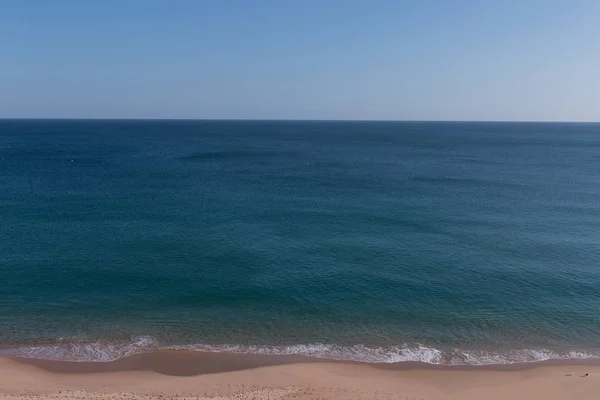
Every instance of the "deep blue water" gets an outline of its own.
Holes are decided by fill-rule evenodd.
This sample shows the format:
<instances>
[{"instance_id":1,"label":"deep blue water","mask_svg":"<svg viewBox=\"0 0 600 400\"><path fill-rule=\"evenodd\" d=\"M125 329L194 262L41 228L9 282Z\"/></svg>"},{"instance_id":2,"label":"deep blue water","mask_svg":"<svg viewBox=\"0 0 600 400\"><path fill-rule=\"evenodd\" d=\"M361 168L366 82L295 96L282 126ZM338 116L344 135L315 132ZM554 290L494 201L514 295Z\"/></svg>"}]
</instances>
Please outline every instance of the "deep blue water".
<instances>
[{"instance_id":1,"label":"deep blue water","mask_svg":"<svg viewBox=\"0 0 600 400\"><path fill-rule=\"evenodd\" d=\"M372 361L420 360L437 363L492 363L600 355L600 124L356 122L329 122L0 120L0 352L50 358L105 360L162 347L300 354Z\"/></svg>"}]
</instances>

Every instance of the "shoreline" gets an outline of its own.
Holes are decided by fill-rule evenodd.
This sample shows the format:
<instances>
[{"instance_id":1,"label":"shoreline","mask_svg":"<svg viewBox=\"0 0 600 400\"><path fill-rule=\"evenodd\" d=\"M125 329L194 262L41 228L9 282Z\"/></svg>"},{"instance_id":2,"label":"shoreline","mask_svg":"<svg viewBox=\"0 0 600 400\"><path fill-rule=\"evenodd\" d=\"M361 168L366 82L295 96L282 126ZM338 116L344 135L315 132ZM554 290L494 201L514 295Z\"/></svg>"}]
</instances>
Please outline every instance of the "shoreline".
<instances>
[{"instance_id":1,"label":"shoreline","mask_svg":"<svg viewBox=\"0 0 600 400\"><path fill-rule=\"evenodd\" d=\"M8 359L24 365L31 365L53 373L99 373L133 371L150 371L167 375L180 376L228 372L265 367L295 364L334 364L370 366L377 369L394 371L417 370L454 371L519 371L553 366L600 367L600 358L570 359L553 359L540 361L493 364L435 364L418 361L405 361L390 363L331 359L301 355L279 355L227 352L217 352L176 349L144 352L130 355L109 361L82 361L58 360L29 357L0 357L0 359Z\"/></svg>"},{"instance_id":2,"label":"shoreline","mask_svg":"<svg viewBox=\"0 0 600 400\"><path fill-rule=\"evenodd\" d=\"M127 340L81 339L77 340L48 340L17 344L13 343L0 345L0 357L41 359L45 360L81 362L112 362L121 359L142 354L184 352L195 354L215 353L220 354L234 354L246 356L267 356L324 361L333 361L381 364L419 363L442 366L473 366L477 367L490 366L550 363L575 363L593 364L600 361L600 347L576 348L498 348L493 349L477 348L430 347L416 342L393 345L373 346L358 344L311 343L305 344L275 345L200 344L167 344L152 336L134 336Z\"/></svg>"},{"instance_id":3,"label":"shoreline","mask_svg":"<svg viewBox=\"0 0 600 400\"><path fill-rule=\"evenodd\" d=\"M31 359L0 358L0 400L31 399L43 400L58 399L85 399L106 400L119 398L158 400L167 398L192 399L404 399L416 400L455 399L467 400L490 399L596 399L600 382L600 359L591 364L589 359L566 363L546 362L511 365L483 366L447 366L410 362L391 364L380 364L323 360L299 356L250 355L227 353L205 353L185 351L161 351L130 356L113 362L77 362Z\"/></svg>"}]
</instances>

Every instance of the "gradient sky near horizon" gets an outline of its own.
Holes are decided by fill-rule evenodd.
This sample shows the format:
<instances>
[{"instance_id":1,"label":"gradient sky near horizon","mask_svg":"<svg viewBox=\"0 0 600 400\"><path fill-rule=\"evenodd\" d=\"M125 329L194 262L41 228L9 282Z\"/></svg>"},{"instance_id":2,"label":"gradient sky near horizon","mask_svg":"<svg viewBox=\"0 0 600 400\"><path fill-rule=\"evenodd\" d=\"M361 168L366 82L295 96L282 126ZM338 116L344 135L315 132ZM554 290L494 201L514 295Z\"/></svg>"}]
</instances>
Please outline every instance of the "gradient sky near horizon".
<instances>
[{"instance_id":1,"label":"gradient sky near horizon","mask_svg":"<svg viewBox=\"0 0 600 400\"><path fill-rule=\"evenodd\" d=\"M298 1L276 0L93 0L0 0L0 117L31 118L176 118L440 120L600 121L600 0L511 0L497 1L308 0Z\"/></svg>"}]
</instances>

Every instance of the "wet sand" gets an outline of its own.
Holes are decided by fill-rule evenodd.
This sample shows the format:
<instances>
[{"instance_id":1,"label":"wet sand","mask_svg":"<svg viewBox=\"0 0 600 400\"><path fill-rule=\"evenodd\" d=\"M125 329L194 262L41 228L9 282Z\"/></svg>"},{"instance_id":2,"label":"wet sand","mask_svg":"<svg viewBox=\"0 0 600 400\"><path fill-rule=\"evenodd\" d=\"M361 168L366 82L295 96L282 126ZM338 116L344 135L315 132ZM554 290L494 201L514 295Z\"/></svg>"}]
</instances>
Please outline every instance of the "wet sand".
<instances>
[{"instance_id":1,"label":"wet sand","mask_svg":"<svg viewBox=\"0 0 600 400\"><path fill-rule=\"evenodd\" d=\"M598 399L600 392L600 366L596 365L597 361L580 361L575 365L567 363L549 363L478 367L452 367L434 366L417 363L383 364L368 364L325 361L302 357L164 351L133 356L107 363L62 362L30 359L0 359L0 399L94 399L98 400L119 399L143 400L186 399L397 399L407 400L462 399L468 400L485 399L557 399Z\"/></svg>"}]
</instances>

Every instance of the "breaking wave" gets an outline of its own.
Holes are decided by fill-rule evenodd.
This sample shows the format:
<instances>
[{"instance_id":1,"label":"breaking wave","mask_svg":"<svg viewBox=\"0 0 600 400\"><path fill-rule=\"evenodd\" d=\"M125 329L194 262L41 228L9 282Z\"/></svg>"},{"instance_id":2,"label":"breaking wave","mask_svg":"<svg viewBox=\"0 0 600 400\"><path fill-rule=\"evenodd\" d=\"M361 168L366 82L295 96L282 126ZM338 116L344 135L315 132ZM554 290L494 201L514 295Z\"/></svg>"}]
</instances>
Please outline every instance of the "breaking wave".
<instances>
[{"instance_id":1,"label":"breaking wave","mask_svg":"<svg viewBox=\"0 0 600 400\"><path fill-rule=\"evenodd\" d=\"M0 348L0 355L12 357L19 357L34 358L52 360L87 362L108 362L132 355L146 352L155 351L160 349L159 343L157 339L151 336L133 337L131 341L115 342L101 340L95 341L59 341L55 343L27 345L16 347Z\"/></svg>"},{"instance_id":2,"label":"breaking wave","mask_svg":"<svg viewBox=\"0 0 600 400\"><path fill-rule=\"evenodd\" d=\"M108 362L132 355L162 350L185 350L190 351L236 353L268 355L297 355L332 360L383 363L419 362L437 365L491 365L538 362L552 360L575 360L600 358L600 351L558 351L546 349L518 349L499 352L478 350L444 349L429 347L419 344L379 347L360 345L347 346L328 344L315 344L280 346L226 345L199 344L176 346L161 346L158 340L151 336L140 336L121 342L99 341L89 341L61 342L0 348L0 356L20 357L79 362Z\"/></svg>"}]
</instances>

